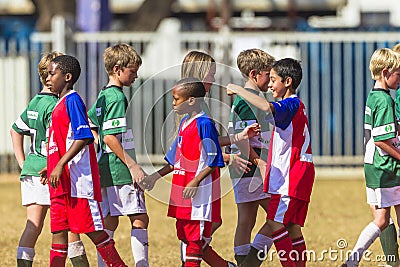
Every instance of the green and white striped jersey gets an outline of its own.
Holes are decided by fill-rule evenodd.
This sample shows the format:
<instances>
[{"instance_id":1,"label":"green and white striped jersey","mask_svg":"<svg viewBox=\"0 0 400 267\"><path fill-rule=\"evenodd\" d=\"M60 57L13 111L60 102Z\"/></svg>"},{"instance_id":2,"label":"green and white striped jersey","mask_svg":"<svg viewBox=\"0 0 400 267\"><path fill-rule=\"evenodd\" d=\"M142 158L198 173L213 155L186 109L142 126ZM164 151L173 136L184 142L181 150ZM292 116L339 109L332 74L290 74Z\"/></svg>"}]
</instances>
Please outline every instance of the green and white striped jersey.
<instances>
[{"instance_id":1,"label":"green and white striped jersey","mask_svg":"<svg viewBox=\"0 0 400 267\"><path fill-rule=\"evenodd\" d=\"M48 127L52 111L58 100L57 96L51 93L39 93L30 101L26 109L22 113L12 126L15 131L20 134L30 136L31 140L30 150L24 162L21 174L21 179L27 176L40 176L38 172L46 166L47 162L46 132Z\"/></svg>"},{"instance_id":2,"label":"green and white striped jersey","mask_svg":"<svg viewBox=\"0 0 400 267\"><path fill-rule=\"evenodd\" d=\"M364 122L364 143L365 149L364 166L364 170L366 181L366 186L373 189L380 188L388 188L400 185L400 162L375 145L375 142L379 141L390 140L393 146L397 148L400 146L398 135L398 129L395 114L395 108L394 101L387 90L374 88L369 94L366 102Z\"/></svg>"}]
</instances>

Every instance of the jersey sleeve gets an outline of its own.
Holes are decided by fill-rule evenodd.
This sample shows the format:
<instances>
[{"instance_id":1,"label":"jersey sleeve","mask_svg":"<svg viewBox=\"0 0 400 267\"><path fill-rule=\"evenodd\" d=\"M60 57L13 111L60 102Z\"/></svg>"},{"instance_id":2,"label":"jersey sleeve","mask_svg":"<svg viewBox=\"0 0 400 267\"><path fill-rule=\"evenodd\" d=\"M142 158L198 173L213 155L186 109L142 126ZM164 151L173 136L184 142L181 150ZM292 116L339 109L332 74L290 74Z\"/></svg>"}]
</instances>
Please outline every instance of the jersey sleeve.
<instances>
[{"instance_id":1,"label":"jersey sleeve","mask_svg":"<svg viewBox=\"0 0 400 267\"><path fill-rule=\"evenodd\" d=\"M206 157L206 164L211 167L223 167L224 163L221 149L220 145L218 141L218 133L216 129L215 125L213 121L207 118L203 119L198 119L198 124L199 134L202 144L202 149L204 150Z\"/></svg>"},{"instance_id":2,"label":"jersey sleeve","mask_svg":"<svg viewBox=\"0 0 400 267\"><path fill-rule=\"evenodd\" d=\"M127 131L126 110L125 104L123 100L119 100L121 101L116 101L109 103L105 112L104 116L104 120L102 130L104 135L114 135L126 132Z\"/></svg>"},{"instance_id":3,"label":"jersey sleeve","mask_svg":"<svg viewBox=\"0 0 400 267\"><path fill-rule=\"evenodd\" d=\"M27 113L28 108L26 108L17 119L12 126L13 129L18 133L22 135L29 135L30 133L30 129L29 122L28 118Z\"/></svg>"},{"instance_id":4,"label":"jersey sleeve","mask_svg":"<svg viewBox=\"0 0 400 267\"><path fill-rule=\"evenodd\" d=\"M91 128L98 128L99 125L96 112L96 104L95 104L89 109L88 114L89 124Z\"/></svg>"},{"instance_id":5,"label":"jersey sleeve","mask_svg":"<svg viewBox=\"0 0 400 267\"><path fill-rule=\"evenodd\" d=\"M169 164L173 166L175 165L176 157L176 150L178 143L179 139L179 135L174 141L171 146L167 153L166 154L164 158L167 162Z\"/></svg>"},{"instance_id":6,"label":"jersey sleeve","mask_svg":"<svg viewBox=\"0 0 400 267\"><path fill-rule=\"evenodd\" d=\"M388 140L396 137L397 128L395 124L395 116L393 106L391 106L391 103L386 103L388 104L382 105L383 108L376 110L373 121L371 134L375 142L380 141Z\"/></svg>"},{"instance_id":7,"label":"jersey sleeve","mask_svg":"<svg viewBox=\"0 0 400 267\"><path fill-rule=\"evenodd\" d=\"M69 95L66 101L67 112L71 122L71 127L74 134L74 140L90 139L95 140L89 126L86 112L86 108L78 93Z\"/></svg>"},{"instance_id":8,"label":"jersey sleeve","mask_svg":"<svg viewBox=\"0 0 400 267\"><path fill-rule=\"evenodd\" d=\"M284 130L289 126L292 121L300 106L300 100L296 97L292 97L276 102L271 102L274 106L275 110L274 117L276 127L278 127Z\"/></svg>"},{"instance_id":9,"label":"jersey sleeve","mask_svg":"<svg viewBox=\"0 0 400 267\"><path fill-rule=\"evenodd\" d=\"M254 114L256 113L256 109L254 106L250 105L243 99L239 96L237 96L238 100L232 112L232 121L233 133L239 133L243 131L247 126L257 122Z\"/></svg>"}]
</instances>

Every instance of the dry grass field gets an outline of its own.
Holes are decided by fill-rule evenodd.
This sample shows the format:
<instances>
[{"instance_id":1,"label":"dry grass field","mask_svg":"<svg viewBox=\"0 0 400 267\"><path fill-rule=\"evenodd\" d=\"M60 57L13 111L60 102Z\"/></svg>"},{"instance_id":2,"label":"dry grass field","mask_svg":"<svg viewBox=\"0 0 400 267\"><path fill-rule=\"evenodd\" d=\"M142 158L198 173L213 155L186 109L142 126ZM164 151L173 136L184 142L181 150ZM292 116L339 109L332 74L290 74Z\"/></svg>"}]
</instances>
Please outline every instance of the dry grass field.
<instances>
[{"instance_id":1,"label":"dry grass field","mask_svg":"<svg viewBox=\"0 0 400 267\"><path fill-rule=\"evenodd\" d=\"M353 177L356 179L321 179L317 176L304 232L310 256L307 266L339 266L346 253L354 245L359 233L372 217L365 200L364 180L360 177ZM25 223L25 209L21 205L20 189L17 174L3 175L0 178L0 266L15 266L15 256L19 238ZM174 220L166 217L167 205L149 195L146 200L150 221L149 231L150 247L150 265L156 267L180 267L179 256L179 244L175 234ZM228 192L222 200L223 225L214 235L212 245L218 252L229 260L233 260L233 238L236 221L236 210L232 192ZM130 231L128 218L124 217L120 221L120 225L115 234L117 248L128 266L135 266L130 248ZM44 230L38 241L36 248L35 266L48 266L49 251L51 236L49 230L47 218ZM379 240L372 245L369 261L362 261L361 266L385 266L379 260L382 255ZM91 266L96 266L95 248L84 235L83 239ZM270 253L268 258L262 266L280 266L275 254ZM256 229L264 222L264 214L259 212ZM155 190L166 191L161 183ZM348 246L344 248L337 246L345 246L347 241ZM223 182L229 181L224 177ZM69 262L66 266L71 266Z\"/></svg>"}]
</instances>

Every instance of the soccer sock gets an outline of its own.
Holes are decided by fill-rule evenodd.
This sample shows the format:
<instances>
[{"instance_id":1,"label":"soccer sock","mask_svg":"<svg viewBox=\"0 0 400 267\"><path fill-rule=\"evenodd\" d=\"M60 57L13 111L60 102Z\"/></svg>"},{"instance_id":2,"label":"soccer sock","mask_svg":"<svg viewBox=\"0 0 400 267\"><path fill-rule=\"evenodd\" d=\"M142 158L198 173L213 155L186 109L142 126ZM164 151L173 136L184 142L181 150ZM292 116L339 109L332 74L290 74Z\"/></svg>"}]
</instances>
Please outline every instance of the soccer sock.
<instances>
[{"instance_id":1,"label":"soccer sock","mask_svg":"<svg viewBox=\"0 0 400 267\"><path fill-rule=\"evenodd\" d=\"M203 244L202 240L197 240L199 241L188 241L187 245L186 254L186 258L184 266L187 267L200 267L200 262L201 264L203 254L202 245Z\"/></svg>"},{"instance_id":2,"label":"soccer sock","mask_svg":"<svg viewBox=\"0 0 400 267\"><path fill-rule=\"evenodd\" d=\"M293 250L297 252L296 259L295 263L296 267L304 267L306 266L307 256L304 252L306 251L306 245L303 236L297 238L292 240L292 242Z\"/></svg>"},{"instance_id":3,"label":"soccer sock","mask_svg":"<svg viewBox=\"0 0 400 267\"><path fill-rule=\"evenodd\" d=\"M35 252L34 248L26 247L18 247L17 252L17 259L21 259L33 262L35 254Z\"/></svg>"},{"instance_id":4,"label":"soccer sock","mask_svg":"<svg viewBox=\"0 0 400 267\"><path fill-rule=\"evenodd\" d=\"M65 264L68 252L68 244L53 244L51 245L50 256L50 267L56 267L65 266Z\"/></svg>"},{"instance_id":5,"label":"soccer sock","mask_svg":"<svg viewBox=\"0 0 400 267\"><path fill-rule=\"evenodd\" d=\"M107 267L106 263L103 260L100 254L99 253L98 251L97 253L97 257L98 267ZM104 230L108 235L110 239L113 239L114 235L114 231L108 230L109 229L104 229Z\"/></svg>"},{"instance_id":6,"label":"soccer sock","mask_svg":"<svg viewBox=\"0 0 400 267\"><path fill-rule=\"evenodd\" d=\"M240 265L242 263L249 252L250 250L250 244L246 244L242 245L234 247L234 257L238 265Z\"/></svg>"},{"instance_id":7,"label":"soccer sock","mask_svg":"<svg viewBox=\"0 0 400 267\"><path fill-rule=\"evenodd\" d=\"M219 255L217 253L213 248L203 241L203 259L209 266L214 267L226 267L228 266L228 262Z\"/></svg>"},{"instance_id":8,"label":"soccer sock","mask_svg":"<svg viewBox=\"0 0 400 267\"><path fill-rule=\"evenodd\" d=\"M148 233L147 229L132 229L131 234L131 247L135 262L135 266L140 267L147 267L149 266L148 259Z\"/></svg>"},{"instance_id":9,"label":"soccer sock","mask_svg":"<svg viewBox=\"0 0 400 267\"><path fill-rule=\"evenodd\" d=\"M181 240L180 244L181 260L183 264L185 261L186 256L186 252L187 244L182 241ZM184 267L184 264L183 265Z\"/></svg>"},{"instance_id":10,"label":"soccer sock","mask_svg":"<svg viewBox=\"0 0 400 267\"><path fill-rule=\"evenodd\" d=\"M282 228L276 231L272 234L272 238L274 242L276 249L277 250L279 254L283 252L285 253L280 258L281 265L284 267L295 267L295 263L291 260L289 256L291 252L293 249L292 242L289 236L288 231L284 228L286 227L282 227Z\"/></svg>"},{"instance_id":11,"label":"soccer sock","mask_svg":"<svg viewBox=\"0 0 400 267\"><path fill-rule=\"evenodd\" d=\"M73 242L68 244L68 257L70 258L71 262L74 267L88 267L89 263L86 254L85 248L82 241L80 239L79 241Z\"/></svg>"},{"instance_id":12,"label":"soccer sock","mask_svg":"<svg viewBox=\"0 0 400 267\"><path fill-rule=\"evenodd\" d=\"M397 240L397 235L396 228L393 222L392 218L390 218L390 222L389 226L382 231L380 235L380 240L383 252L387 261L386 263L391 266L398 266L399 264L399 257L398 250L399 246Z\"/></svg>"},{"instance_id":13,"label":"soccer sock","mask_svg":"<svg viewBox=\"0 0 400 267\"><path fill-rule=\"evenodd\" d=\"M256 235L251 245L253 247L259 250L260 251L262 250L264 253L266 255L273 244L273 239L267 236L260 234L256 234Z\"/></svg>"},{"instance_id":14,"label":"soccer sock","mask_svg":"<svg viewBox=\"0 0 400 267\"><path fill-rule=\"evenodd\" d=\"M368 224L360 234L355 246L353 249L351 254L349 258L346 262L347 266L350 267L354 266L358 266L359 263L364 253L380 234L380 230L378 226L371 222L372 223Z\"/></svg>"},{"instance_id":15,"label":"soccer sock","mask_svg":"<svg viewBox=\"0 0 400 267\"><path fill-rule=\"evenodd\" d=\"M101 256L103 260L107 265L107 266L120 267L124 267L126 266L115 248L115 244L114 240L109 237L107 233L104 232L104 235L100 236L97 240L94 240L94 243L98 252Z\"/></svg>"},{"instance_id":16,"label":"soccer sock","mask_svg":"<svg viewBox=\"0 0 400 267\"><path fill-rule=\"evenodd\" d=\"M262 255L264 254L260 255L260 250L255 248L251 246L248 254L243 261L239 266L242 267L260 267L263 261L260 256L264 256ZM263 251L262 249L261 251Z\"/></svg>"}]
</instances>

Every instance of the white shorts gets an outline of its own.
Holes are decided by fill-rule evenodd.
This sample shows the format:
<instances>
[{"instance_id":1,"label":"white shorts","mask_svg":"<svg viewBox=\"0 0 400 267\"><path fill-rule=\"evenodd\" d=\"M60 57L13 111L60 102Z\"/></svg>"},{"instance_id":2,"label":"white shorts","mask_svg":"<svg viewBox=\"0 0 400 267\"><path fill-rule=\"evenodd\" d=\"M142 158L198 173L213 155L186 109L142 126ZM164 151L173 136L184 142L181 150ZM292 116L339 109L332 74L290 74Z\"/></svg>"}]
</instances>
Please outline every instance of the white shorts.
<instances>
[{"instance_id":1,"label":"white shorts","mask_svg":"<svg viewBox=\"0 0 400 267\"><path fill-rule=\"evenodd\" d=\"M395 186L397 187L385 188L380 188L374 189L366 187L367 202L368 204L377 206L379 208L385 208L398 205L400 204L400 186Z\"/></svg>"},{"instance_id":2,"label":"white shorts","mask_svg":"<svg viewBox=\"0 0 400 267\"><path fill-rule=\"evenodd\" d=\"M238 178L232 179L232 183L234 191L235 200L236 204L250 202L263 199L270 198L270 194L264 192L263 179L260 177L246 177L244 178Z\"/></svg>"},{"instance_id":3,"label":"white shorts","mask_svg":"<svg viewBox=\"0 0 400 267\"><path fill-rule=\"evenodd\" d=\"M32 204L45 205L50 205L50 201L49 188L47 184L43 185L40 181L40 177L32 176L25 176L21 181L21 187L22 205L25 206Z\"/></svg>"},{"instance_id":4,"label":"white shorts","mask_svg":"<svg viewBox=\"0 0 400 267\"><path fill-rule=\"evenodd\" d=\"M105 217L109 214L112 216L116 216L131 215L138 214L147 213L145 204L145 200L144 191L139 188L140 187L135 188L134 184L128 184L126 185L122 185L106 187L102 187L102 201L100 204L103 216Z\"/></svg>"}]
</instances>

